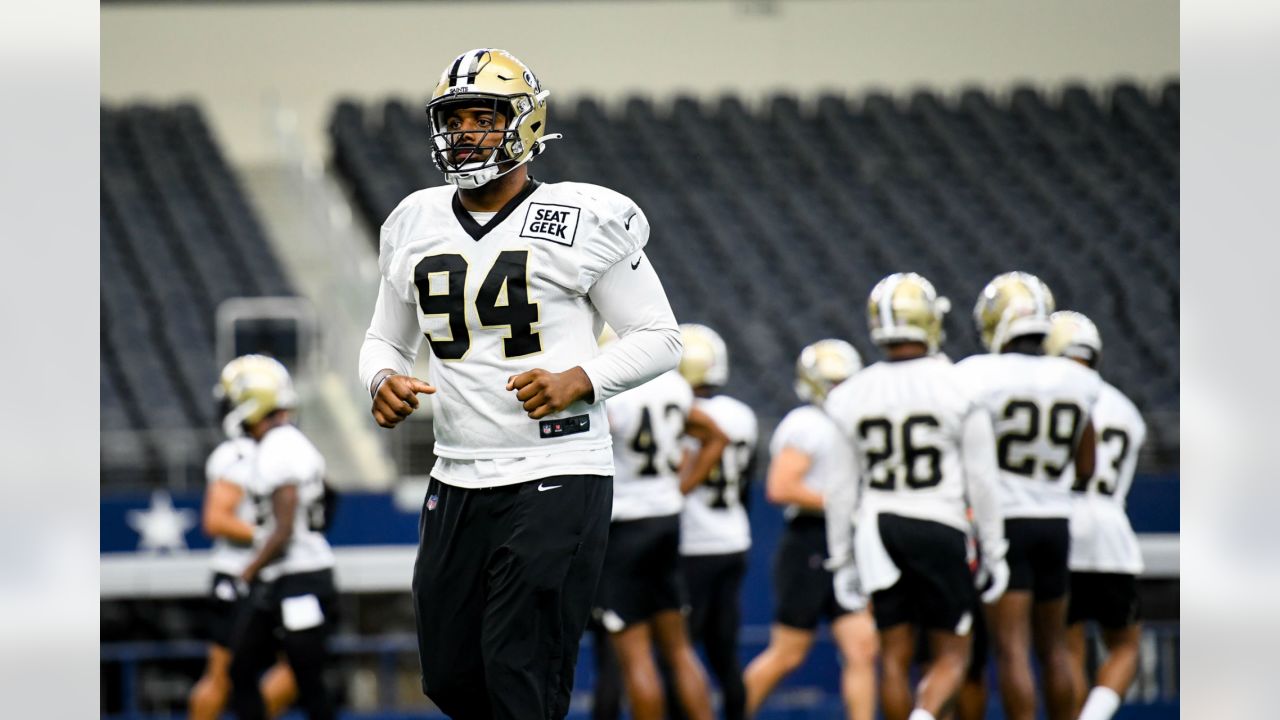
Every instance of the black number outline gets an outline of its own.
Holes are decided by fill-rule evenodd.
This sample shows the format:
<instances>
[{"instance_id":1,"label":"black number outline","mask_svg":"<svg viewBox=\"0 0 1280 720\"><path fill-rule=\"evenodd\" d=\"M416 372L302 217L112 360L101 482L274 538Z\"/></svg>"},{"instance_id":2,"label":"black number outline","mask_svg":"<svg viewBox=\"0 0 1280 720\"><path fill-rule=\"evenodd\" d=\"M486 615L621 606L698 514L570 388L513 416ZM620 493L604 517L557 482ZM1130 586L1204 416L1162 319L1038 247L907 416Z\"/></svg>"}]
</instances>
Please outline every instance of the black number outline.
<instances>
[{"instance_id":1,"label":"black number outline","mask_svg":"<svg viewBox=\"0 0 1280 720\"><path fill-rule=\"evenodd\" d=\"M540 321L540 303L528 301L528 250L502 250L482 281L473 306L482 328L506 327L509 331L503 339L504 358L525 357L542 352L540 333L535 327ZM454 253L424 256L415 267L414 278L421 313L429 317L447 316L450 334L449 339L439 339L428 333L424 333L434 355L441 360L464 360L471 349L471 332L467 322L466 281L470 266L464 256ZM447 293L431 293L429 276L447 272ZM505 284L508 303L498 306L497 300Z\"/></svg>"}]
</instances>

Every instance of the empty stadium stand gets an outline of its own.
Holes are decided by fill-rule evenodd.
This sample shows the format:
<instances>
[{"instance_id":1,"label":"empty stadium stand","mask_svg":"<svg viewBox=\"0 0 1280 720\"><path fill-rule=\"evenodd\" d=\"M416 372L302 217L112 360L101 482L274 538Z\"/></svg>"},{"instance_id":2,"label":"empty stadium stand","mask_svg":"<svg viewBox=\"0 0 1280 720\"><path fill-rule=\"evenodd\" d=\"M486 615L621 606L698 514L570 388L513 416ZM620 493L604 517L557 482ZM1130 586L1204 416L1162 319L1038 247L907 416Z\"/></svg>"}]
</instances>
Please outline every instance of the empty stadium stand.
<instances>
[{"instance_id":1,"label":"empty stadium stand","mask_svg":"<svg viewBox=\"0 0 1280 720\"><path fill-rule=\"evenodd\" d=\"M1037 273L1054 289L1059 308L1080 310L1096 320L1105 341L1102 373L1134 399L1151 420L1155 465L1177 465L1179 278L1179 85L1174 82L1153 89L1122 82L1102 91L1072 85L1052 92L1023 86L999 97L974 89L947 98L924 90L905 98L874 94L854 99L830 95L804 102L783 95L751 108L733 96L709 103L685 96L661 105L640 97L610 108L590 99L552 104L549 126L565 135L530 167L537 178L601 183L629 195L645 209L654 230L647 251L661 275L679 320L705 322L723 331L733 355L732 392L754 403L769 426L794 404L791 367L801 346L826 335L848 338L871 360L878 356L866 335L865 295L879 277L899 269L921 272L953 300L946 350L955 359L980 350L969 312L980 288L995 274L1015 268ZM395 99L378 104L339 103L332 117L333 162L372 229L376 229L404 195L442 181L430 162L424 104Z\"/></svg>"},{"instance_id":2,"label":"empty stadium stand","mask_svg":"<svg viewBox=\"0 0 1280 720\"><path fill-rule=\"evenodd\" d=\"M247 201L197 106L182 104L170 107L139 105L101 109L101 372L102 482L115 485L167 483L175 471L185 474L198 467L219 433L210 391L216 379L213 324L217 305L228 297L292 295L292 290Z\"/></svg>"}]
</instances>

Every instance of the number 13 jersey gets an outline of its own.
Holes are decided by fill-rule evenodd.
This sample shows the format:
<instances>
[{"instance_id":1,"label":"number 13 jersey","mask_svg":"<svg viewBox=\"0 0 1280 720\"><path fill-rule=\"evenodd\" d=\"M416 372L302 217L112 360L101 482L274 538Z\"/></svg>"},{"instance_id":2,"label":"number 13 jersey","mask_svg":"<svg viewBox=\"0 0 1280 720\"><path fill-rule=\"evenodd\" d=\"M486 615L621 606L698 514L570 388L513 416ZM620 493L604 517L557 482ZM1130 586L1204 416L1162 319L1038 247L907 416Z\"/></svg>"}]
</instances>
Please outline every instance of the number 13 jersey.
<instances>
[{"instance_id":1,"label":"number 13 jersey","mask_svg":"<svg viewBox=\"0 0 1280 720\"><path fill-rule=\"evenodd\" d=\"M439 391L429 396L435 421L436 455L459 460L516 458L610 447L610 438L602 402L577 401L559 413L539 421L530 419L513 391L504 390L509 377L536 367L562 373L600 354L596 341L603 322L587 294L603 273L619 261L646 262L640 251L648 239L649 225L642 211L627 197L602 187L579 183L531 184L522 193L482 226L461 205L452 186L425 189L408 196L391 214L382 227L379 264L384 280L383 291L416 308L416 321L431 350L429 380ZM410 357L417 347L397 349Z\"/></svg>"}]
</instances>

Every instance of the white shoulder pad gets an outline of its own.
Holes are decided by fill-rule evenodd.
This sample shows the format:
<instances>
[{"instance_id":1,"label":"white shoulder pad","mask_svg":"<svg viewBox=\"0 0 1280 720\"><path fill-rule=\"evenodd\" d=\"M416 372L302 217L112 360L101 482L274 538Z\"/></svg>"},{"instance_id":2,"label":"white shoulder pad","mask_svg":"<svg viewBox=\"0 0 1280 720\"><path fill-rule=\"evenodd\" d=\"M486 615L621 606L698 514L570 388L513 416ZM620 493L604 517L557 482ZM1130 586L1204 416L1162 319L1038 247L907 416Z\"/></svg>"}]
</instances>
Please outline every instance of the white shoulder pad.
<instances>
[{"instance_id":1,"label":"white shoulder pad","mask_svg":"<svg viewBox=\"0 0 1280 720\"><path fill-rule=\"evenodd\" d=\"M443 213L451 213L451 202L455 189L451 186L442 186L417 191L404 198L386 219L380 229L379 250L379 269L383 277L390 283L402 300L409 302L415 301L412 284L413 273L405 271L408 264L412 241L428 232L432 223L438 223Z\"/></svg>"},{"instance_id":2,"label":"white shoulder pad","mask_svg":"<svg viewBox=\"0 0 1280 720\"><path fill-rule=\"evenodd\" d=\"M246 477L244 472L238 471L237 466L244 462L246 466L251 459L250 454L253 449L251 440L243 439L230 439L223 442L214 449L206 461L205 472L207 482L211 483L217 480L227 480L241 485L245 483Z\"/></svg>"},{"instance_id":3,"label":"white shoulder pad","mask_svg":"<svg viewBox=\"0 0 1280 720\"><path fill-rule=\"evenodd\" d=\"M650 227L644 212L629 197L604 187L591 184L566 182L553 184L548 196L560 198L567 204L582 208L584 233L580 237L581 267L578 279L578 291L586 293L604 272L621 260L643 249L649 238Z\"/></svg>"}]
</instances>

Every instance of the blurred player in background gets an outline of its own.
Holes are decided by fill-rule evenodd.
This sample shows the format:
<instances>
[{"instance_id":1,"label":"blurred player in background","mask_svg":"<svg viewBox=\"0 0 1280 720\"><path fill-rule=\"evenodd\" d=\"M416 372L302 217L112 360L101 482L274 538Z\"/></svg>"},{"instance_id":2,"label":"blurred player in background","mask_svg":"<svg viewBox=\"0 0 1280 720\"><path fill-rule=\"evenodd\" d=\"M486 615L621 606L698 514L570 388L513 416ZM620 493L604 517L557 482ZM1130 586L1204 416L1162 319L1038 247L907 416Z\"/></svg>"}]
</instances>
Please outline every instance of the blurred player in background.
<instances>
[{"instance_id":1,"label":"blurred player in background","mask_svg":"<svg viewBox=\"0 0 1280 720\"><path fill-rule=\"evenodd\" d=\"M244 436L225 439L211 454L206 463L206 487L202 509L202 526L205 534L214 540L210 560L213 576L209 605L211 642L204 674L193 688L189 700L189 719L194 720L214 720L220 716L230 693L230 637L239 612L244 606L237 585L238 577L253 556L254 508L250 491L256 445L252 439ZM292 672L287 663L281 659L264 676L260 685L269 717L276 717L293 702L297 691ZM232 373L224 372L214 390L223 418L230 413L228 394ZM228 365L227 370L234 371L236 366Z\"/></svg>"},{"instance_id":2,"label":"blurred player in background","mask_svg":"<svg viewBox=\"0 0 1280 720\"><path fill-rule=\"evenodd\" d=\"M728 444L728 438L706 414L694 406L692 388L673 370L613 398L607 403L615 466L613 506L605 564L598 591L595 615L610 637L620 668L633 719L658 720L664 717L664 690L653 656L655 646L672 671L676 694L686 716L695 720L709 720L713 717L706 675L690 641L683 614L684 592L679 566L680 520L684 488L692 488L708 476ZM696 456L681 473L681 436L687 434L701 444ZM607 330L601 344L612 346L611 332Z\"/></svg>"},{"instance_id":3,"label":"blurred player in background","mask_svg":"<svg viewBox=\"0 0 1280 720\"><path fill-rule=\"evenodd\" d=\"M528 164L555 135L547 134L547 91L524 63L502 50L480 48L461 54L447 64L427 106L433 158L449 185L417 191L402 201L381 227L381 286L360 356L360 377L372 398L372 415L382 427L393 427L419 407L418 393L431 394L437 456L423 508L413 585L424 693L451 717L558 718L567 714L580 638L588 619L605 552L613 488L613 459L603 401L677 367L680 334L658 277L642 251L650 233L646 216L629 198L601 186L579 183L542 184L530 177ZM432 385L410 375L424 334L430 344ZM621 339L602 352L595 342L604 320L618 332Z\"/></svg>"},{"instance_id":4,"label":"blurred player in background","mask_svg":"<svg viewBox=\"0 0 1280 720\"><path fill-rule=\"evenodd\" d=\"M1043 674L1049 720L1067 720L1073 716L1075 676L1066 640L1072 478L1067 475L1074 459L1076 477L1089 478L1093 472L1095 439L1090 418L1102 384L1096 373L1065 359L1043 356L1043 346L1055 300L1042 280L1022 271L997 275L983 290L972 313L987 354L973 355L955 365L993 417L1010 573L1009 589L994 607L992 626L1004 711L1011 720L1030 720L1035 717L1035 687L1029 658L1033 640Z\"/></svg>"},{"instance_id":5,"label":"blurred player in background","mask_svg":"<svg viewBox=\"0 0 1280 720\"><path fill-rule=\"evenodd\" d=\"M975 580L968 563L968 502L972 502L981 555L985 602L995 602L1006 586L1008 575L994 459L995 446L990 415L962 383L955 365L934 354L941 340L943 316L950 306L924 277L911 273L895 273L878 282L870 296L867 313L873 341L883 349L885 360L872 365L831 391L825 409L855 450L848 466L826 486L828 531L837 592L846 607L857 607L857 596L869 592L881 641L882 665L881 702L887 720L935 720L954 699L967 672L973 643ZM913 700L910 673L919 631L927 634L931 660ZM853 530L855 505L858 509L856 543Z\"/></svg>"},{"instance_id":6,"label":"blurred player in background","mask_svg":"<svg viewBox=\"0 0 1280 720\"><path fill-rule=\"evenodd\" d=\"M779 682L802 664L812 647L820 619L827 618L842 659L841 692L849 719L871 720L875 712L875 661L877 641L873 619L864 607L844 608L836 597L832 574L825 565L829 557L824 516L824 493L835 482L848 480L837 475L849 466L849 446L822 407L829 392L856 373L863 365L855 348L842 340L826 339L805 347L797 360L796 392L807 404L789 412L775 430L770 445L772 457L766 481L766 494L771 503L785 505L787 525L774 558L773 580L776 608L768 647L750 662L744 673L748 716L754 716Z\"/></svg>"},{"instance_id":7,"label":"blurred player in background","mask_svg":"<svg viewBox=\"0 0 1280 720\"><path fill-rule=\"evenodd\" d=\"M689 629L693 640L702 644L709 664L721 688L725 720L742 720L745 716L746 697L738 655L738 635L741 622L740 590L747 568L747 553L752 541L744 499L753 469L758 437L757 415L744 403L720 392L727 383L729 372L728 350L720 335L705 325L681 324L684 349L678 370L694 390L694 407L707 415L727 435L729 443L705 481L691 488L681 487L688 495L681 517L680 536L681 564L690 599ZM686 463L692 463L697 455L686 452ZM684 476L693 479L691 468Z\"/></svg>"},{"instance_id":8,"label":"blurred player in background","mask_svg":"<svg viewBox=\"0 0 1280 720\"><path fill-rule=\"evenodd\" d=\"M1146 437L1146 426L1138 409L1123 393L1104 381L1091 419L1098 435L1094 476L1075 485L1072 505L1070 566L1072 589L1068 613L1068 641L1075 666L1083 680L1086 654L1085 621L1098 622L1108 655L1097 671L1096 684L1085 699L1085 682L1078 684L1077 707L1083 704L1079 720L1106 720L1114 715L1137 672L1141 632L1136 578L1144 569L1140 547L1125 511L1125 501L1136 471L1138 452ZM1101 358L1102 341L1094 323L1079 312L1054 312L1045 350L1051 355L1065 356L1095 371Z\"/></svg>"},{"instance_id":9,"label":"blurred player in background","mask_svg":"<svg viewBox=\"0 0 1280 720\"><path fill-rule=\"evenodd\" d=\"M322 532L326 524L324 479L325 461L317 449L289 420L298 399L287 370L278 361L261 355L246 355L232 361L223 372L231 410L223 423L231 434L245 433L256 445L251 486L256 511L254 553L237 580L248 592L247 606L233 630L231 673L234 711L241 720L254 720L268 716L259 686L259 678L283 651L296 677L299 704L312 720L335 718L334 703L324 677L328 661L327 639L332 629L337 596L333 575L334 555Z\"/></svg>"}]
</instances>

